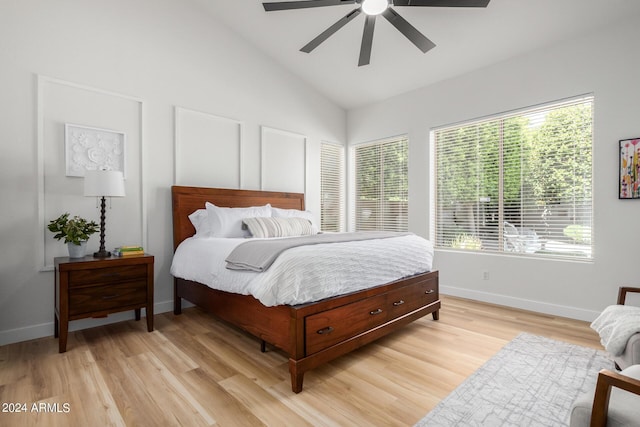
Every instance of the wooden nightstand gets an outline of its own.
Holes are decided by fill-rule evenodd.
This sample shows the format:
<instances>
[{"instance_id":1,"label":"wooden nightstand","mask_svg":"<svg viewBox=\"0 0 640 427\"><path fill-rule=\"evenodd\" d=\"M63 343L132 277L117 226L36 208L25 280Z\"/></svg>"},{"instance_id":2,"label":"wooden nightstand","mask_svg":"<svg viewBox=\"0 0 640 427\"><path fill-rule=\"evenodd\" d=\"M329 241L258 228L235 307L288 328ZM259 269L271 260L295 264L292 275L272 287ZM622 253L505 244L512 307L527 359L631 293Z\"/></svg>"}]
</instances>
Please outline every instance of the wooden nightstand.
<instances>
[{"instance_id":1,"label":"wooden nightstand","mask_svg":"<svg viewBox=\"0 0 640 427\"><path fill-rule=\"evenodd\" d=\"M55 258L55 295L54 336L59 338L59 352L66 352L69 321L92 317L105 317L111 313L134 310L136 320L140 320L142 307L146 309L147 328L149 332L153 331L154 279L154 257L149 254L139 256L100 258L86 257L77 259L65 257Z\"/></svg>"}]
</instances>

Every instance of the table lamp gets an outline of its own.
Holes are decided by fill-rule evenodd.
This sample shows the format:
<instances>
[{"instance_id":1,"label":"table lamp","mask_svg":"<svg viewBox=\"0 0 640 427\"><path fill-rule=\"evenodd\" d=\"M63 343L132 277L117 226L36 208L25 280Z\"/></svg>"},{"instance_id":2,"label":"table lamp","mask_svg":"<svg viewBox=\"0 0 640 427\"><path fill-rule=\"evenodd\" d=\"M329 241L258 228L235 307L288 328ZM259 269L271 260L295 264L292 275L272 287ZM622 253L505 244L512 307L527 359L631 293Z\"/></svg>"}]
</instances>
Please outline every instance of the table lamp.
<instances>
[{"instance_id":1,"label":"table lamp","mask_svg":"<svg viewBox=\"0 0 640 427\"><path fill-rule=\"evenodd\" d=\"M104 258L109 257L111 253L105 250L105 223L106 197L125 197L125 191L123 174L121 171L99 170L90 170L85 172L84 183L84 195L92 197L101 197L100 238L100 250L92 255L96 258Z\"/></svg>"}]
</instances>

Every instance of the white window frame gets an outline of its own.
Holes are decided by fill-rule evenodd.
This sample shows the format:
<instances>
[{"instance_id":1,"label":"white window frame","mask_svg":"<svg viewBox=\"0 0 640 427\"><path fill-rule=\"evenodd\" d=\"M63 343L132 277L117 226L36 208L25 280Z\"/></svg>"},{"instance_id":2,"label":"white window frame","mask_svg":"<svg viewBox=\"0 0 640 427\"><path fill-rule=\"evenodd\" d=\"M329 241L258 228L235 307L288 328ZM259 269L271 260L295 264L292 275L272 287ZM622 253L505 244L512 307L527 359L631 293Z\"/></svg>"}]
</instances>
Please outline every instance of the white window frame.
<instances>
[{"instance_id":1,"label":"white window frame","mask_svg":"<svg viewBox=\"0 0 640 427\"><path fill-rule=\"evenodd\" d=\"M354 231L367 230L408 231L409 194L408 187L408 171L409 139L407 134L367 142L350 146L349 155L349 166L350 186L349 191L350 201L349 205L350 211L349 219L350 223L349 229ZM358 192L357 161L357 151L369 147L387 145L385 144L404 143L407 154L406 175L404 178L407 183L406 200L406 208L401 208L404 212L399 215L389 214L384 214L378 217L378 221L372 221L368 226L362 227L362 222L356 217L360 214L357 207L358 203L357 196ZM378 203L386 203L378 199ZM371 225L375 222L375 226Z\"/></svg>"},{"instance_id":2,"label":"white window frame","mask_svg":"<svg viewBox=\"0 0 640 427\"><path fill-rule=\"evenodd\" d=\"M432 129L430 134L432 159L431 212L431 237L438 250L474 251L533 257L547 257L557 259L592 262L594 258L593 223L593 202L594 198L593 171L593 155L594 147L593 136L595 100L592 93L576 97L518 110ZM587 204L572 205L582 208L577 217L580 221L580 232L584 234L584 239L575 239L570 242L561 241L557 237L564 223L560 219L553 223L556 238L545 237L541 238L531 233L531 224L537 225L537 222L522 220L517 224L514 238L514 228L505 219L505 212L510 213L509 206L505 208L504 179L505 171L503 141L501 136L495 140L499 146L499 180L497 217L497 225L491 229L495 237L497 231L497 243L487 245L482 232L490 229L483 229L478 224L479 220L469 221L474 224L471 233L450 231L456 227L450 227L452 204L458 199L440 193L438 186L440 173L437 168L441 165L437 157L446 154L447 148L438 146L437 136L444 137L478 126L520 117L540 115L540 123L545 112L586 103L591 108L590 125L590 157L589 172L584 179L588 179L590 199ZM468 214L468 218L474 216L485 219L484 213L477 214L480 205L487 202L480 191L476 196L477 200L472 202L474 213ZM525 209L532 206L532 201L536 203L535 197L521 188L521 193L527 194L527 198L521 198L522 203L527 202ZM470 243L451 238L454 234L459 235L471 236ZM524 177L520 184L536 182L528 180ZM441 206L446 199L448 208ZM460 213L464 223L465 213ZM456 203L456 211L461 203ZM459 141L465 144L467 139ZM522 210L519 215L525 216ZM523 168L521 163L517 169ZM454 147L449 154L453 154ZM588 188L580 186L574 188ZM452 216L456 218L457 212ZM548 223L546 230L550 229Z\"/></svg>"},{"instance_id":3,"label":"white window frame","mask_svg":"<svg viewBox=\"0 0 640 427\"><path fill-rule=\"evenodd\" d=\"M323 141L321 143L320 179L321 191L320 215L321 231L331 231L340 232L345 231L346 227L346 182L345 178L346 174L346 147L341 144ZM324 215L326 211L325 203L328 203L328 199L333 198L336 193L338 194L338 228L327 227L327 221ZM332 154L338 157L332 160L337 163L336 168L338 172L338 176L333 176L325 175L325 171L323 167L324 158L325 154L324 149L332 149ZM327 195L324 189L325 185L331 186L332 182L334 186L331 190ZM336 200L331 201L335 204Z\"/></svg>"}]
</instances>

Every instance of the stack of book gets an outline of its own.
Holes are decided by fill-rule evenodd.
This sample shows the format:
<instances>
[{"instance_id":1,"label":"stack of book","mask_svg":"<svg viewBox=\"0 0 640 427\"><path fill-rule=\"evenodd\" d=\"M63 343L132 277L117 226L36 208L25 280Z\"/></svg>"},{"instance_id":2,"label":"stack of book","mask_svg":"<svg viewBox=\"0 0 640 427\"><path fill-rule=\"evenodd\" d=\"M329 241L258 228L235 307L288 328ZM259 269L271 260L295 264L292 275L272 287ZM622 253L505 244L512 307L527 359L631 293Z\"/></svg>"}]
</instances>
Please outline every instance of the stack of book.
<instances>
[{"instance_id":1,"label":"stack of book","mask_svg":"<svg viewBox=\"0 0 640 427\"><path fill-rule=\"evenodd\" d=\"M144 255L144 249L140 246L121 246L114 249L113 254L115 256L122 257L131 256L135 256Z\"/></svg>"}]
</instances>

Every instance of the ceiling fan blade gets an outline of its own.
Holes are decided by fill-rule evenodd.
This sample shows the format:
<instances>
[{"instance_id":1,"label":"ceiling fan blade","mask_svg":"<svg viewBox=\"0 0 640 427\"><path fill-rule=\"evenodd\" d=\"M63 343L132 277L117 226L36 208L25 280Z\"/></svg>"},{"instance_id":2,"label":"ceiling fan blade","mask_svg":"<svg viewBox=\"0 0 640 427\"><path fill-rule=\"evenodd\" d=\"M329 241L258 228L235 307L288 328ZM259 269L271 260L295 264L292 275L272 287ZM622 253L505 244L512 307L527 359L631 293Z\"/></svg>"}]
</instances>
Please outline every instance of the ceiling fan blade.
<instances>
[{"instance_id":1,"label":"ceiling fan blade","mask_svg":"<svg viewBox=\"0 0 640 427\"><path fill-rule=\"evenodd\" d=\"M394 0L393 5L396 6L416 6L439 7L487 7L490 0Z\"/></svg>"},{"instance_id":2,"label":"ceiling fan blade","mask_svg":"<svg viewBox=\"0 0 640 427\"><path fill-rule=\"evenodd\" d=\"M362 41L358 66L368 65L370 63L370 59L372 50L372 46L375 23L376 15L367 15L366 18L364 28Z\"/></svg>"},{"instance_id":3,"label":"ceiling fan blade","mask_svg":"<svg viewBox=\"0 0 640 427\"><path fill-rule=\"evenodd\" d=\"M354 0L306 0L302 1L277 2L263 3L265 11L274 11L309 8L331 6L341 5L348 4L354 4L357 2Z\"/></svg>"},{"instance_id":4,"label":"ceiling fan blade","mask_svg":"<svg viewBox=\"0 0 640 427\"><path fill-rule=\"evenodd\" d=\"M354 18L360 14L361 10L362 9L358 8L352 11L323 32L302 48L300 50L303 52L309 53L341 28L344 26Z\"/></svg>"},{"instance_id":5,"label":"ceiling fan blade","mask_svg":"<svg viewBox=\"0 0 640 427\"><path fill-rule=\"evenodd\" d=\"M424 53L435 47L435 44L421 33L414 27L391 8L387 8L382 14L388 21L417 47Z\"/></svg>"}]
</instances>

